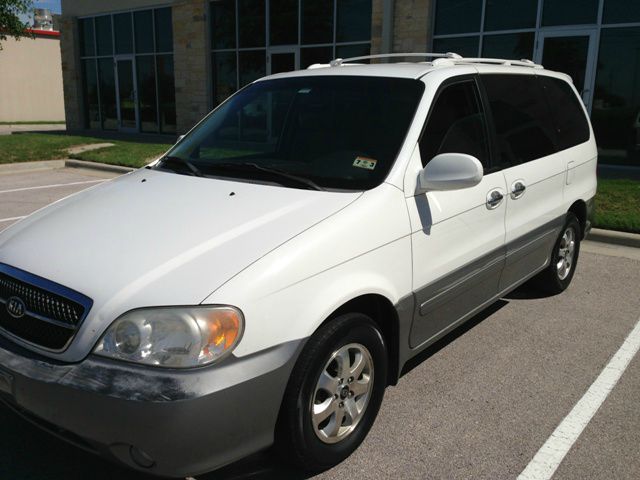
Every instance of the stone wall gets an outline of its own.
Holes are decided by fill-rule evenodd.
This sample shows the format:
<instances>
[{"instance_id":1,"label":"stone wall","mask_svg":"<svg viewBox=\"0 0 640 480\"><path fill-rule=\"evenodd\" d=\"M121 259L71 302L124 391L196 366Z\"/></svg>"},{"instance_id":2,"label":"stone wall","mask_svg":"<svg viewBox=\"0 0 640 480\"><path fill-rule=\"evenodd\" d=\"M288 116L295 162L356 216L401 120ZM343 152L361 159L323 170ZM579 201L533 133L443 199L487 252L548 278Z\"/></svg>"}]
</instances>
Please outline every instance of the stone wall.
<instances>
[{"instance_id":1,"label":"stone wall","mask_svg":"<svg viewBox=\"0 0 640 480\"><path fill-rule=\"evenodd\" d=\"M428 42L431 37L433 4L433 0L395 0L393 36L393 52L426 52L428 48Z\"/></svg>"},{"instance_id":2,"label":"stone wall","mask_svg":"<svg viewBox=\"0 0 640 480\"><path fill-rule=\"evenodd\" d=\"M79 53L78 28L78 22L74 17L62 16L60 19L60 26L61 30L60 43L61 60L63 83L64 105L65 110L66 124L68 130L77 130L85 128L84 121L82 90L82 71Z\"/></svg>"},{"instance_id":3,"label":"stone wall","mask_svg":"<svg viewBox=\"0 0 640 480\"><path fill-rule=\"evenodd\" d=\"M373 55L383 53L382 49L383 41L382 37L383 33L383 20L384 0L372 0L372 19L371 36L372 34L371 43L371 54Z\"/></svg>"},{"instance_id":4,"label":"stone wall","mask_svg":"<svg viewBox=\"0 0 640 480\"><path fill-rule=\"evenodd\" d=\"M204 0L184 0L173 4L173 20L175 83L177 118L177 128L178 134L183 134L205 116L210 109L211 102L210 75L210 52L207 15L208 2Z\"/></svg>"}]
</instances>

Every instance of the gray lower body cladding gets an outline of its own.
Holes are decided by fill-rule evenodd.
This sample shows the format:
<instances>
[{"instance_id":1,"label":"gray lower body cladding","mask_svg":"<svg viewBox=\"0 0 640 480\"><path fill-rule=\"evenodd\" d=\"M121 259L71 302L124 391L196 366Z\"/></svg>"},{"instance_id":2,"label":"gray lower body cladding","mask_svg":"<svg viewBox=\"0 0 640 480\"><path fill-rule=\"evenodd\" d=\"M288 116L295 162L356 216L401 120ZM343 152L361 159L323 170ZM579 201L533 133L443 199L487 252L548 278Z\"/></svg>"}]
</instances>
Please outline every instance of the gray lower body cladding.
<instances>
[{"instance_id":1,"label":"gray lower body cladding","mask_svg":"<svg viewBox=\"0 0 640 480\"><path fill-rule=\"evenodd\" d=\"M36 424L81 447L146 472L171 477L182 477L208 472L272 445L275 426L285 388L303 341L290 342L244 358L231 358L217 366L186 371L143 368L93 357L75 365L55 364L17 349L6 340L0 338L0 400Z\"/></svg>"},{"instance_id":2,"label":"gray lower body cladding","mask_svg":"<svg viewBox=\"0 0 640 480\"><path fill-rule=\"evenodd\" d=\"M396 305L399 321L399 372L405 363L477 313L526 281L548 265L553 246L566 220L566 216L562 215L529 233L510 242L502 248L493 251L438 280L422 288L418 289L411 295L404 298ZM588 201L587 205L588 211L593 209L593 201Z\"/></svg>"}]
</instances>

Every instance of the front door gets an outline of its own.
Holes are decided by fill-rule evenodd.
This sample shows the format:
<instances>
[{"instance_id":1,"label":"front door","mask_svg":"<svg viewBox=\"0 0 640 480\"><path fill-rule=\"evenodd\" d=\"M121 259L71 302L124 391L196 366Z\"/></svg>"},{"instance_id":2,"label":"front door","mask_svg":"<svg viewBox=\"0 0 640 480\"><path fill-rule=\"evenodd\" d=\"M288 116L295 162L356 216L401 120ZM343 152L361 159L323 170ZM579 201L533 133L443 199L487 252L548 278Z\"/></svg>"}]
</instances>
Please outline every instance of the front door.
<instances>
[{"instance_id":1,"label":"front door","mask_svg":"<svg viewBox=\"0 0 640 480\"><path fill-rule=\"evenodd\" d=\"M118 120L119 130L124 131L138 131L138 115L137 96L135 76L134 61L132 57L116 57L117 86L118 114Z\"/></svg>"},{"instance_id":2,"label":"front door","mask_svg":"<svg viewBox=\"0 0 640 480\"><path fill-rule=\"evenodd\" d=\"M477 186L463 190L443 191L431 191L406 199L412 225L413 283L417 304L410 336L410 347L418 348L431 342L458 324L496 296L504 263L505 213L507 193L504 176L501 171L491 171L487 126L475 77L455 79L440 88L433 103L419 147L422 165L426 165L436 155L444 153L464 153L478 158L484 166L486 174Z\"/></svg>"},{"instance_id":3,"label":"front door","mask_svg":"<svg viewBox=\"0 0 640 480\"><path fill-rule=\"evenodd\" d=\"M292 71L299 69L299 47L273 47L269 49L268 60L268 74L273 74Z\"/></svg>"},{"instance_id":4,"label":"front door","mask_svg":"<svg viewBox=\"0 0 640 480\"><path fill-rule=\"evenodd\" d=\"M563 72L571 76L575 86L580 93L587 108L590 112L593 95L593 86L595 62L596 34L595 30L556 31L540 32L540 34L536 56L536 61L542 64L546 69Z\"/></svg>"}]
</instances>

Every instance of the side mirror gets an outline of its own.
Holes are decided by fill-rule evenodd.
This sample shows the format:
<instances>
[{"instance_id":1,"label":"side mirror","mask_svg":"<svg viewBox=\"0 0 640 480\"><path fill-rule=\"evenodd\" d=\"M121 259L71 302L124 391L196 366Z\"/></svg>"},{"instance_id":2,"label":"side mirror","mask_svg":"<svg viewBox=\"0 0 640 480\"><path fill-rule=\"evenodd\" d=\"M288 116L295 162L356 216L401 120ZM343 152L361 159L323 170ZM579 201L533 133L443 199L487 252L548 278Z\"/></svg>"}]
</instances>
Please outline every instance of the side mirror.
<instances>
[{"instance_id":1,"label":"side mirror","mask_svg":"<svg viewBox=\"0 0 640 480\"><path fill-rule=\"evenodd\" d=\"M417 184L417 192L418 194L433 190L442 191L463 189L472 187L480 183L483 177L483 169L482 165L478 159L470 155L458 153L444 153L436 156L420 171Z\"/></svg>"}]
</instances>

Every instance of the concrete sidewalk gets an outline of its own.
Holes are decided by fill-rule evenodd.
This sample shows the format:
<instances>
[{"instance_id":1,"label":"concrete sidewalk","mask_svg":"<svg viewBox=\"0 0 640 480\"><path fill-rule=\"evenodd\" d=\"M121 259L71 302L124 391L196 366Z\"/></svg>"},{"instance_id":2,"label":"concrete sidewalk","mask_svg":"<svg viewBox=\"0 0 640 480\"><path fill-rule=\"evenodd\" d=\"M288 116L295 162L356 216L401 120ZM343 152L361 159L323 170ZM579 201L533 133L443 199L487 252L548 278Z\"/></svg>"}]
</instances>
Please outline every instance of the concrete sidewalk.
<instances>
[{"instance_id":1,"label":"concrete sidewalk","mask_svg":"<svg viewBox=\"0 0 640 480\"><path fill-rule=\"evenodd\" d=\"M41 132L62 131L66 131L66 124L57 124L20 124L0 125L0 135L9 135L13 133L22 132Z\"/></svg>"}]
</instances>

